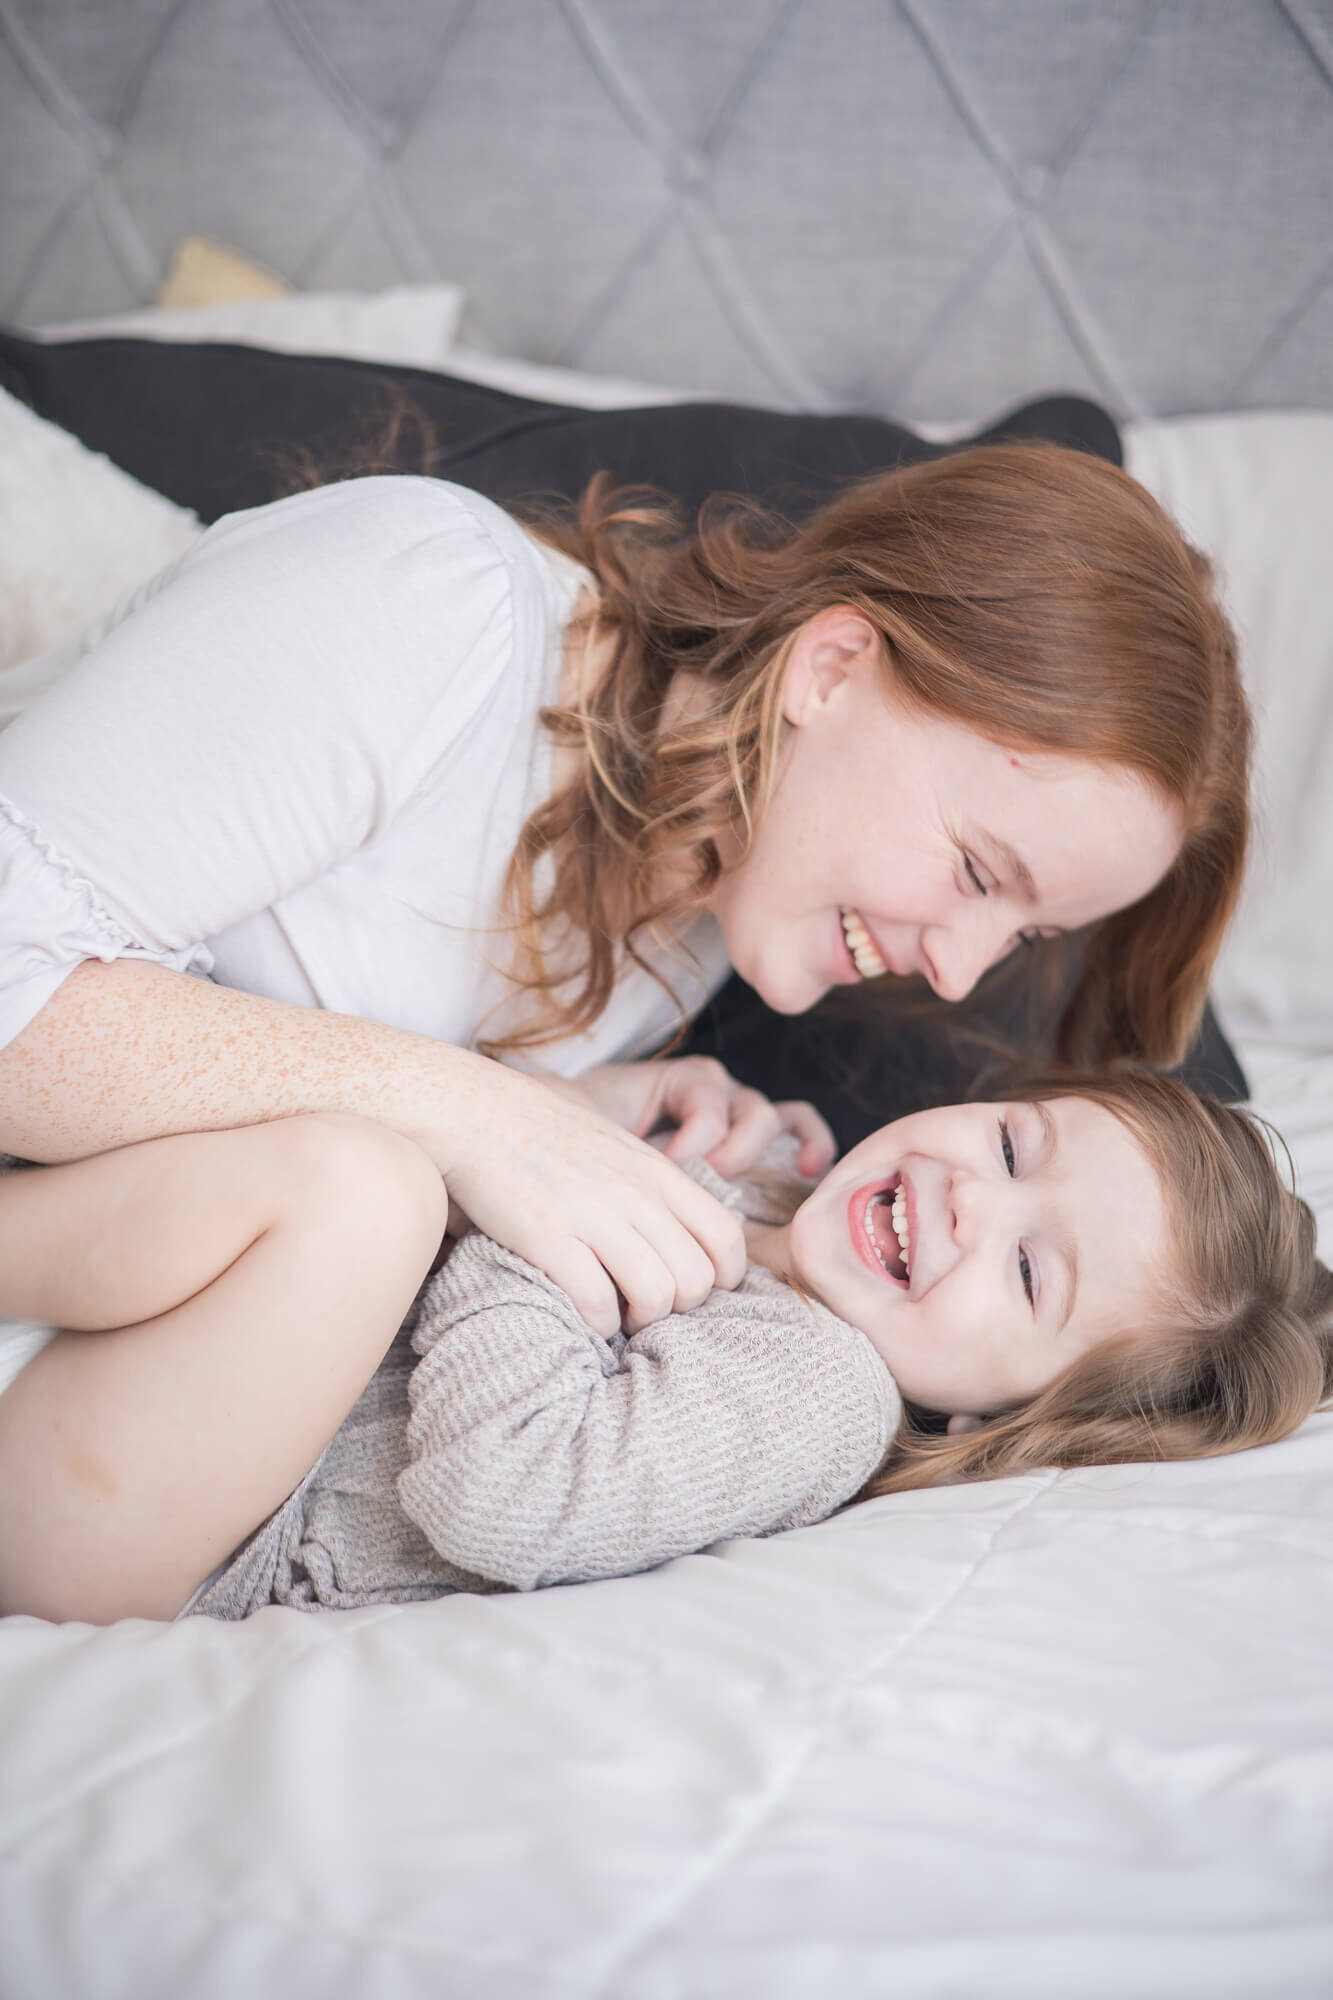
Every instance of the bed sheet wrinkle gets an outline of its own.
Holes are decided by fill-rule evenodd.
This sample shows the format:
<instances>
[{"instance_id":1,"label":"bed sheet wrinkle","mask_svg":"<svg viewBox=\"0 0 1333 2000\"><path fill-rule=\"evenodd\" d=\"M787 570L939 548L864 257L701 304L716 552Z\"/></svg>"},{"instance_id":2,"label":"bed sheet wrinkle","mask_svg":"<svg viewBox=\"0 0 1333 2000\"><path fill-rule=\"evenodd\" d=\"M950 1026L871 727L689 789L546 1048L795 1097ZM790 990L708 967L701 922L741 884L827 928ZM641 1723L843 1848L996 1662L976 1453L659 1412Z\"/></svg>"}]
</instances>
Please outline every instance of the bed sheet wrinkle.
<instances>
[{"instance_id":1,"label":"bed sheet wrinkle","mask_svg":"<svg viewBox=\"0 0 1333 2000\"><path fill-rule=\"evenodd\" d=\"M1121 1918L1113 1929L1055 1927L1038 1936L995 1929L957 1939L944 1935L904 1942L893 1954L891 1987L886 1983L885 1962L875 1942L841 1938L726 1953L689 1963L687 1989L675 1974L628 1989L617 2000L697 2000L735 2000L741 1976L762 2000L809 2000L812 1995L902 1996L902 2000L975 2000L978 1965L985 1967L985 2000L1032 2000L1033 1993L1070 1995L1071 1968L1077 1967L1077 2000L1181 2000L1181 1995L1205 1992L1197 1983L1201 1959L1208 1960L1207 2000L1326 2000L1329 1933L1311 1926L1292 1931L1289 1943L1233 1929L1175 1937L1124 1928Z\"/></svg>"},{"instance_id":2,"label":"bed sheet wrinkle","mask_svg":"<svg viewBox=\"0 0 1333 2000\"><path fill-rule=\"evenodd\" d=\"M1268 1542L1275 1558L1285 1549L1326 1561L1333 1560L1333 1523L1314 1517L1303 1522L1297 1518L1276 1520L1266 1514L1235 1511L1218 1514L1203 1504L1191 1509L1127 1504L1121 1499L1115 1509L1115 1530L1130 1528L1157 1535L1219 1543L1227 1542L1246 1547ZM1087 1522L1087 1515L1070 1508L1067 1518L1070 1525Z\"/></svg>"},{"instance_id":3,"label":"bed sheet wrinkle","mask_svg":"<svg viewBox=\"0 0 1333 2000\"><path fill-rule=\"evenodd\" d=\"M1247 1903L1257 1932L1268 1938L1318 1905L1333 1853L1333 1793L1323 1776L1330 1725L1326 1664L1331 1633L1292 1635L1308 1697L1290 1706L1275 1687L1264 1654L1273 1641L1270 1624L1246 1621L1238 1660L1226 1661L1238 1599L1221 1593L1213 1622L1194 1634L1189 1605L1181 1615L1189 1658L1161 1658L1159 1640L1173 1636L1173 1580L1144 1592L1129 1566L1102 1629L1061 1631L1033 1583L1042 1572L1021 1535L1010 1537L1011 1574L987 1565L989 1596L961 1590L953 1604L977 1613L972 1626L941 1618L890 1683L866 1678L857 1692L858 1709L899 1707L904 1719L895 1729L862 1712L862 1728L814 1770L785 1827L770 1826L754 1880L731 1870L726 1904L694 1905L686 1932L714 1962L723 1950L730 1907L747 1913L800 1900L799 1861L772 1879L788 1847L807 1855L815 1828L854 1880L844 1903L819 1915L846 1950L837 1990L878 1992L854 1983L855 1934L880 1884L906 1881L909 1911L943 1882L939 1926L958 1923L957 1882L989 1877L982 1914L1006 1907L995 1880L1013 1862L1012 1982L996 1983L995 1992L1068 1994L1068 1969L1048 1984L1022 1970L1046 1929L1078 1908L1093 1931L1107 1918L1096 1884L1106 1875L1132 1900L1137 1888L1151 1902L1169 1955L1190 1917ZM1196 1929L1173 1985L1132 1984L1107 1937L1107 1995L1168 1993L1323 1994L1330 1960L1324 1933L1324 1980L1253 1978L1255 1959L1238 1975ZM1117 1706L1107 1697L1125 1677L1125 1660L1113 1654L1098 1681L1098 1641L1118 1633L1127 1642L1152 1724L1159 1677L1168 1697L1157 1741L1136 1736ZM892 1915L894 1980L910 1994L974 1990L967 1985L912 1983L910 1940ZM1045 1834L1058 1868L1034 1932L1030 1862ZM970 1728L953 1746L928 1700L942 1674ZM977 1666L985 1659L984 1688L997 1681L1027 1708L985 1713ZM692 1995L715 1989L687 1952L683 1974ZM1060 1755L1061 1706L1087 1709ZM1114 1540L1115 1517L1108 1511L1107 1563L1112 1570L1133 1535ZM916 1673L928 1699L902 1709L903 1683ZM1030 1537L1044 1506L1032 1505L1016 1522ZM980 1939L959 1963L974 1971L989 1947ZM770 1991L764 1972L746 1957L753 1990ZM1214 1661L1214 1685L1193 1675L1200 1657ZM863 1868L857 1861L868 1839L885 1851ZM1058 1603L1064 1581L1057 1561L1046 1580ZM1086 1545L1073 1552L1100 1582ZM1062 1482L1054 1482L1040 1499L1053 1504ZM1308 1585L1318 1601L1321 1577L1312 1571ZM820 1990L796 1979L793 1995Z\"/></svg>"},{"instance_id":4,"label":"bed sheet wrinkle","mask_svg":"<svg viewBox=\"0 0 1333 2000\"><path fill-rule=\"evenodd\" d=\"M131 1974L122 1979L109 1969L115 1958L118 1930L132 1910L135 1884L109 1883L99 1908L97 1941L85 1954L82 1973L73 1964L82 1939L70 1939L64 1977L57 1988L37 1972L35 1957L24 1967L21 1945L0 1973L0 2000L60 2000L76 1991L96 2000L291 2000L435 2000L454 1994L480 2000L595 2000L595 1986L498 1945L484 1954L433 1936L398 1934L382 1925L373 1936L344 1926L324 1912L303 1916L254 1907L218 1894L166 1914L153 1958L136 1957ZM0 1884L0 1926L14 1940L17 1911L32 1909L26 1897L7 1918L4 1890ZM467 1978L467 1986L447 1984L451 1973Z\"/></svg>"},{"instance_id":5,"label":"bed sheet wrinkle","mask_svg":"<svg viewBox=\"0 0 1333 2000\"><path fill-rule=\"evenodd\" d=\"M688 1927L690 1906L722 1873L786 1799L797 1776L827 1737L860 1688L891 1666L900 1662L973 1582L1008 1529L1040 1495L1041 1485L1022 1488L960 1575L949 1581L935 1602L924 1604L905 1634L897 1632L875 1655L847 1667L837 1683L829 1688L822 1718L806 1733L760 1795L755 1798L734 1831L687 1868L674 1890L665 1893L656 1919L644 1925L642 1944L672 1928ZM629 1971L628 1957L608 1979ZM606 2000L614 2000L610 1983L603 1990Z\"/></svg>"},{"instance_id":6,"label":"bed sheet wrinkle","mask_svg":"<svg viewBox=\"0 0 1333 2000\"><path fill-rule=\"evenodd\" d=\"M203 1735L230 1728L255 1695L278 1675L298 1674L312 1655L339 1642L338 1632L298 1614L278 1631L274 1613L261 1614L276 1644L230 1651L166 1636L207 1627L204 1620L169 1627L132 1619L104 1629L73 1624L53 1629L35 1618L13 1617L0 1621L0 1666L4 1671L6 1700L0 1710L0 1860L35 1846L45 1829L82 1806L93 1812L96 1798L123 1783L130 1772L180 1755L182 1749ZM168 1665L139 1683L132 1674L117 1682L117 1663L161 1649ZM22 1796L25 1746L44 1755L42 1768L33 1770L29 1817L17 1816L14 1802ZM36 1669L14 1686L11 1659L27 1635L38 1643ZM95 1713L98 1726L85 1739L75 1735L71 1719ZM73 1775L63 1780L51 1770L51 1750L58 1744ZM73 1670L51 1659L53 1632L59 1653L77 1655ZM195 1674L181 1674L187 1649L199 1657ZM365 1623L384 1614L374 1609L357 1615ZM247 1675L241 1651L250 1652L254 1667ZM192 1709L171 1721L173 1709ZM151 1726L151 1739L143 1740L145 1723ZM152 1688L151 1702L144 1699L144 1686ZM101 1706L88 1697L96 1690Z\"/></svg>"}]
</instances>

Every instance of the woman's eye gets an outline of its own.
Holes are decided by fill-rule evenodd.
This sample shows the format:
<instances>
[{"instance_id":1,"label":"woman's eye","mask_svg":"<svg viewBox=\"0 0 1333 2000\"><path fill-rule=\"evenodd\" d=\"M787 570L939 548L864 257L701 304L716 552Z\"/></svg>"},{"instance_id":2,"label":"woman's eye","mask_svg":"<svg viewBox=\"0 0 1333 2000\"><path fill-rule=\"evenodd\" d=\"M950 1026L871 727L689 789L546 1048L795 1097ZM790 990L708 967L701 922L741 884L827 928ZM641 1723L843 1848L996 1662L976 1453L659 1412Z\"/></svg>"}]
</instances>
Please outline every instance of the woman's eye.
<instances>
[{"instance_id":1,"label":"woman's eye","mask_svg":"<svg viewBox=\"0 0 1333 2000\"><path fill-rule=\"evenodd\" d=\"M975 865L972 857L965 850L961 850L963 858L965 873L977 892L984 897L990 893L987 885L982 879Z\"/></svg>"},{"instance_id":2,"label":"woman's eye","mask_svg":"<svg viewBox=\"0 0 1333 2000\"><path fill-rule=\"evenodd\" d=\"M1000 1119L999 1126L1001 1149L1006 1169L1011 1178L1016 1176L1016 1155L1009 1126L1006 1120Z\"/></svg>"},{"instance_id":3,"label":"woman's eye","mask_svg":"<svg viewBox=\"0 0 1333 2000\"><path fill-rule=\"evenodd\" d=\"M1035 1292L1031 1264L1026 1252L1020 1247L1018 1255L1020 1274L1025 1296L1030 1307L1035 1306Z\"/></svg>"}]
</instances>

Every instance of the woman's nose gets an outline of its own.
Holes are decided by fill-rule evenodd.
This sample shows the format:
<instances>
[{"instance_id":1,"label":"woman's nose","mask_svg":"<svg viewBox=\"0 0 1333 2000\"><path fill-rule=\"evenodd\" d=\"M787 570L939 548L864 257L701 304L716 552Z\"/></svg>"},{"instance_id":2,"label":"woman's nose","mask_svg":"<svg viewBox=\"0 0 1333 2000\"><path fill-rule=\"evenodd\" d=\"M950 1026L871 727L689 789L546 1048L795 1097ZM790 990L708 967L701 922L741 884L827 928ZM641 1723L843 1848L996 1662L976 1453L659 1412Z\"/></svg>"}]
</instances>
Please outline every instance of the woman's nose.
<instances>
[{"instance_id":1,"label":"woman's nose","mask_svg":"<svg viewBox=\"0 0 1333 2000\"><path fill-rule=\"evenodd\" d=\"M963 923L935 928L921 933L921 949L931 987L944 1001L953 1002L965 997L1000 953L994 925L975 919Z\"/></svg>"}]
</instances>

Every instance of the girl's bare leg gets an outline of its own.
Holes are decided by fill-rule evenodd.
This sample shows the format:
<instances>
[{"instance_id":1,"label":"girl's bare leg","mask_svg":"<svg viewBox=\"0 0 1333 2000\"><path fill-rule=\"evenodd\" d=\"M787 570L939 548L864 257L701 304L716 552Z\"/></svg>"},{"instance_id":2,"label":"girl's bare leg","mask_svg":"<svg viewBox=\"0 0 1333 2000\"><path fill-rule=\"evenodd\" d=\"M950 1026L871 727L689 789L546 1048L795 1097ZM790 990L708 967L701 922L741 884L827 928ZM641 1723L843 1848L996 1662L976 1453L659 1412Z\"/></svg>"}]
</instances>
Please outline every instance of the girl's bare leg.
<instances>
[{"instance_id":1,"label":"girl's bare leg","mask_svg":"<svg viewBox=\"0 0 1333 2000\"><path fill-rule=\"evenodd\" d=\"M169 1136L60 1166L0 1177L0 1313L68 1327L0 1397L0 1611L103 1622L122 1616L174 1617L200 1581L299 1483L371 1377L440 1245L448 1203L437 1168L415 1144L375 1122L343 1114L314 1114L231 1131Z\"/></svg>"}]
</instances>

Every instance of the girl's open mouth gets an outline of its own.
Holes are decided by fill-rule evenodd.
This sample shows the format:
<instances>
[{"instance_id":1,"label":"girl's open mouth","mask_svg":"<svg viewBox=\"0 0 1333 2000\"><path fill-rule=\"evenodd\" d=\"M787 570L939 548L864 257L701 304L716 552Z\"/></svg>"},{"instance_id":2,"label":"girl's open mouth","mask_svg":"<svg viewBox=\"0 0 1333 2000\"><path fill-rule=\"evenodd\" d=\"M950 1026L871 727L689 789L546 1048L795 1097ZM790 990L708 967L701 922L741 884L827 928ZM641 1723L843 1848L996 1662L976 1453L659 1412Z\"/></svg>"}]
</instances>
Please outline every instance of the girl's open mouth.
<instances>
[{"instance_id":1,"label":"girl's open mouth","mask_svg":"<svg viewBox=\"0 0 1333 2000\"><path fill-rule=\"evenodd\" d=\"M858 1254L867 1266L903 1290L909 1289L911 1252L907 1205L907 1192L900 1175L895 1174L882 1181L863 1186L852 1195L848 1209L849 1231Z\"/></svg>"}]
</instances>

